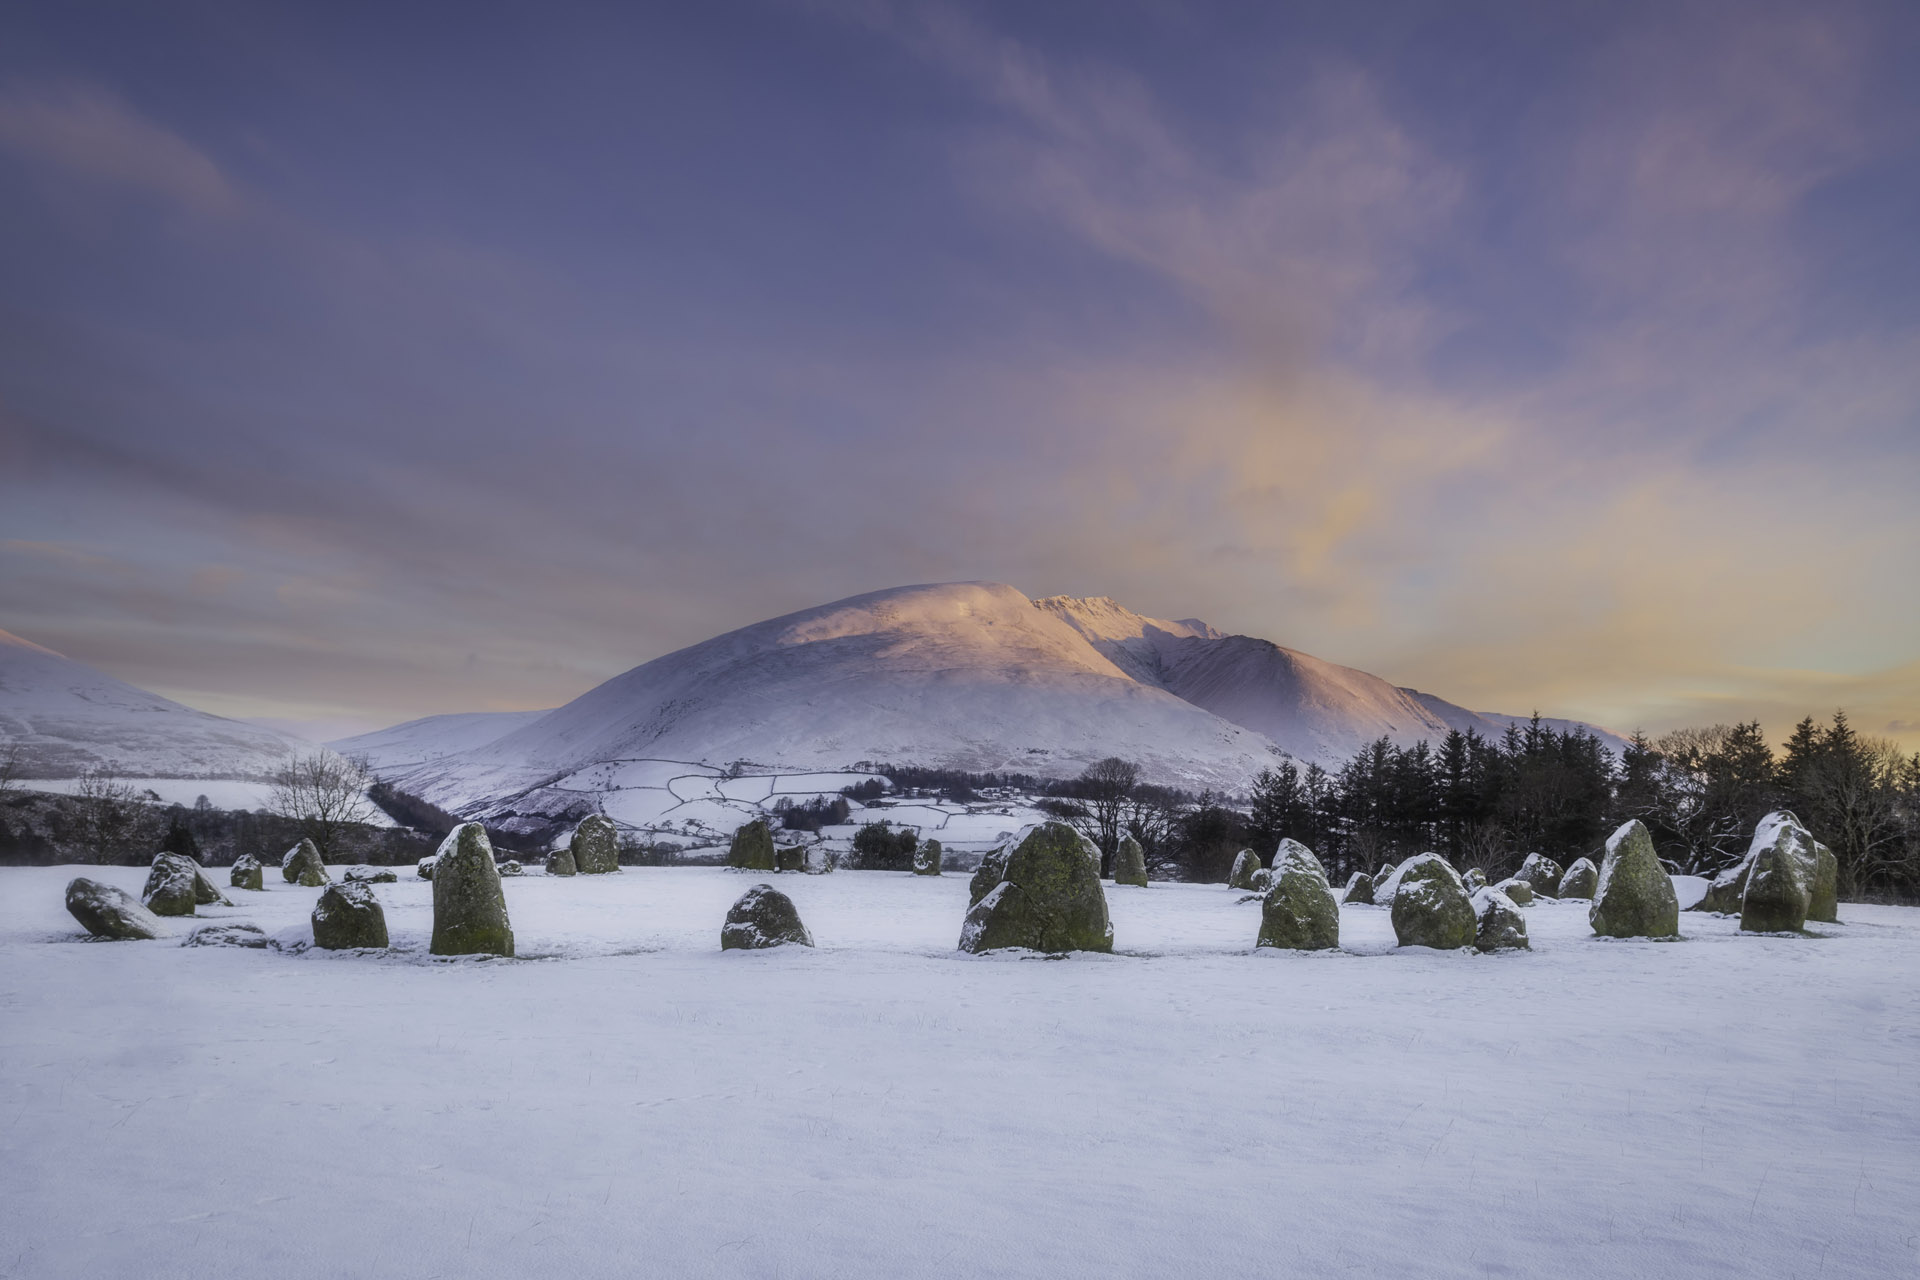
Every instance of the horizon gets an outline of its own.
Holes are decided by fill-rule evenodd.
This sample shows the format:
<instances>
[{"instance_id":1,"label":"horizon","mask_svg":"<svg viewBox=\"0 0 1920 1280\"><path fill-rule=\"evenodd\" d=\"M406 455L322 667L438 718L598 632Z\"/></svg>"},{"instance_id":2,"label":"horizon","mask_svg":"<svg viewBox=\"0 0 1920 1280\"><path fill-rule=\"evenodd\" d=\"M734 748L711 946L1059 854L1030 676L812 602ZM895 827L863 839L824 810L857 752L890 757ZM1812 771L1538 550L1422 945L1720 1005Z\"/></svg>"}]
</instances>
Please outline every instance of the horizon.
<instances>
[{"instance_id":1,"label":"horizon","mask_svg":"<svg viewBox=\"0 0 1920 1280\"><path fill-rule=\"evenodd\" d=\"M1229 8L767 2L682 12L380 13L348 6L187 7L166 13L31 3L0 16L0 283L0 626L188 706L265 724L377 728L433 714L554 707L632 666L759 620L900 583L990 579L1029 594L1108 595L1145 616L1202 619L1468 706L1581 720L1624 734L1757 719L1775 743L1801 718L1846 710L1860 731L1920 747L1920 593L1898 587L1920 562L1920 146L1920 13L1898 3L1629 5L1573 10L1393 2L1354 12L1243 12Z\"/></svg>"}]
</instances>

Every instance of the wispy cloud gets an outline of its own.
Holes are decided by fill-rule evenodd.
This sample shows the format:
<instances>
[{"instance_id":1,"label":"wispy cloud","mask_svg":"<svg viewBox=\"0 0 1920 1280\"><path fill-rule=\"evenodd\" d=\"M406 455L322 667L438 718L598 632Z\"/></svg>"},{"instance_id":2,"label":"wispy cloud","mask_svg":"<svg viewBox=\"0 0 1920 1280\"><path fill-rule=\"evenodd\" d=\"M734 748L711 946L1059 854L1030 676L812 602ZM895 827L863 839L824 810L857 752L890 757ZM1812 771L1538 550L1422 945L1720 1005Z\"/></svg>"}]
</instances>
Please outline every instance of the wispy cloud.
<instances>
[{"instance_id":1,"label":"wispy cloud","mask_svg":"<svg viewBox=\"0 0 1920 1280\"><path fill-rule=\"evenodd\" d=\"M234 183L205 152L96 85L81 83L15 83L0 87L0 146L71 177L143 191L204 214L229 215L239 210L243 198Z\"/></svg>"}]
</instances>

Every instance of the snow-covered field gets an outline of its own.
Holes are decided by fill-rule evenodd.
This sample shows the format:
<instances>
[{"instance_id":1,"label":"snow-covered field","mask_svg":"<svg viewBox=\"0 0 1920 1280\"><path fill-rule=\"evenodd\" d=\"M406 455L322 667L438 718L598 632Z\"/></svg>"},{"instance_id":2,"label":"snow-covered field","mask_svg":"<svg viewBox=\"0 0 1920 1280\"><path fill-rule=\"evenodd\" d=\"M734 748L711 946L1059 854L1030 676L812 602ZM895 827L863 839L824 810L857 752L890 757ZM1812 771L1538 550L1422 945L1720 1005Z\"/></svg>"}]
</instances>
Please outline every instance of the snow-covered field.
<instances>
[{"instance_id":1,"label":"snow-covered field","mask_svg":"<svg viewBox=\"0 0 1920 1280\"><path fill-rule=\"evenodd\" d=\"M1920 1266L1920 910L1850 906L1815 938L1738 937L1732 920L1686 915L1679 943L1595 941L1578 903L1530 908L1531 955L1395 951L1383 910L1344 909L1345 955L1249 954L1259 908L1216 886L1109 890L1120 955L1057 960L956 954L966 880L861 872L782 877L820 947L722 955L717 940L724 909L755 878L710 868L630 869L618 877L506 881L520 960L430 961L428 884L380 885L396 947L385 956L85 942L61 903L66 879L84 872L138 891L145 869L0 868L0 1277L752 1276L757 1277L1912 1276ZM248 920L297 941L317 892L278 883L202 916Z\"/></svg>"}]
</instances>

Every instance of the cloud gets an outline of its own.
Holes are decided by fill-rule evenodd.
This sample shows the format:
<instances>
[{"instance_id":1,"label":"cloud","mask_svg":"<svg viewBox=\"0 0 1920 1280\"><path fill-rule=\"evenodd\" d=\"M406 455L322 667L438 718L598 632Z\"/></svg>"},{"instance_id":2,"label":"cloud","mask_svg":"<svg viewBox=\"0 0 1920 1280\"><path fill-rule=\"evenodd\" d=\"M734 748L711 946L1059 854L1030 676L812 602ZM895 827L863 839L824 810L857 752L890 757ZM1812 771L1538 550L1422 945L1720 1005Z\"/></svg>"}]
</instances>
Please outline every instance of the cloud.
<instances>
[{"instance_id":1,"label":"cloud","mask_svg":"<svg viewBox=\"0 0 1920 1280\"><path fill-rule=\"evenodd\" d=\"M183 138L143 116L100 87L82 83L15 83L0 88L0 146L76 178L147 192L206 215L232 215L243 204L239 191L211 158Z\"/></svg>"}]
</instances>

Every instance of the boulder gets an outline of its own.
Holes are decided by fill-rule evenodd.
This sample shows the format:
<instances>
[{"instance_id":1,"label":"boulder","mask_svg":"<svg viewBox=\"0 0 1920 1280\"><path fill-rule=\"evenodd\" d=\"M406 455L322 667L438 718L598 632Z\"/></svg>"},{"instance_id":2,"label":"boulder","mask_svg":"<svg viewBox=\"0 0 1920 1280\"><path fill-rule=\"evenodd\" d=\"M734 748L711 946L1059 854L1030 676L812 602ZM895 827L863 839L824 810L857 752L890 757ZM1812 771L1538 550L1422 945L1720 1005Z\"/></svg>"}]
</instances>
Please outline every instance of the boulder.
<instances>
[{"instance_id":1,"label":"boulder","mask_svg":"<svg viewBox=\"0 0 1920 1280\"><path fill-rule=\"evenodd\" d=\"M1483 870L1478 867L1471 867L1463 874L1462 879L1470 894L1488 886L1488 880Z\"/></svg>"},{"instance_id":2,"label":"boulder","mask_svg":"<svg viewBox=\"0 0 1920 1280\"><path fill-rule=\"evenodd\" d=\"M234 905L217 890L196 860L186 854L162 852L155 856L142 896L150 897L164 880L174 875L184 875L189 879L194 905ZM160 914L191 914L174 912Z\"/></svg>"},{"instance_id":3,"label":"boulder","mask_svg":"<svg viewBox=\"0 0 1920 1280\"><path fill-rule=\"evenodd\" d=\"M1005 870L1010 851L1008 846L1004 845L988 852L974 872L969 882L970 908L985 898L991 890L1005 879Z\"/></svg>"},{"instance_id":4,"label":"boulder","mask_svg":"<svg viewBox=\"0 0 1920 1280\"><path fill-rule=\"evenodd\" d=\"M219 891L202 866L196 861L189 859L193 863L192 867L195 885L195 897L197 905L215 905L230 906L235 905Z\"/></svg>"},{"instance_id":5,"label":"boulder","mask_svg":"<svg viewBox=\"0 0 1920 1280\"><path fill-rule=\"evenodd\" d=\"M1353 905L1372 905L1374 901L1374 881L1372 876L1364 872L1353 872L1346 884L1341 899L1342 904Z\"/></svg>"},{"instance_id":6,"label":"boulder","mask_svg":"<svg viewBox=\"0 0 1920 1280\"><path fill-rule=\"evenodd\" d=\"M832 873L837 864L837 856L823 845L814 845L806 848L802 862L801 870L806 874L816 875Z\"/></svg>"},{"instance_id":7,"label":"boulder","mask_svg":"<svg viewBox=\"0 0 1920 1280\"><path fill-rule=\"evenodd\" d=\"M1810 901L1804 866L1795 853L1791 841L1783 837L1761 849L1751 864L1741 902L1740 927L1743 931L1772 933L1802 931L1806 922Z\"/></svg>"},{"instance_id":8,"label":"boulder","mask_svg":"<svg viewBox=\"0 0 1920 1280\"><path fill-rule=\"evenodd\" d=\"M1339 944L1339 909L1320 862L1305 846L1291 839L1283 839L1277 848L1270 873L1271 885L1264 897L1261 925L1255 947L1303 950L1336 949Z\"/></svg>"},{"instance_id":9,"label":"boulder","mask_svg":"<svg viewBox=\"0 0 1920 1280\"><path fill-rule=\"evenodd\" d=\"M192 916L196 905L195 880L197 867L183 855L163 853L155 859L142 896L146 908L157 916Z\"/></svg>"},{"instance_id":10,"label":"boulder","mask_svg":"<svg viewBox=\"0 0 1920 1280\"><path fill-rule=\"evenodd\" d=\"M1372 878L1376 887L1392 877L1397 869L1397 864L1390 862L1386 862L1373 874Z\"/></svg>"},{"instance_id":11,"label":"boulder","mask_svg":"<svg viewBox=\"0 0 1920 1280\"><path fill-rule=\"evenodd\" d=\"M282 865L283 875L288 882L296 882L305 887L319 887L330 882L331 878L317 848L311 839L303 839L284 855Z\"/></svg>"},{"instance_id":12,"label":"boulder","mask_svg":"<svg viewBox=\"0 0 1920 1280\"><path fill-rule=\"evenodd\" d=\"M1096 860L1089 859L1078 833L1064 823L1050 822L1027 828L1014 838L1005 855L1000 882L990 888L968 911L959 943L960 950L976 953L1008 946L1055 953L1076 950L1111 951L1113 935Z\"/></svg>"},{"instance_id":13,"label":"boulder","mask_svg":"<svg viewBox=\"0 0 1920 1280\"><path fill-rule=\"evenodd\" d=\"M1812 846L1814 867L1808 882L1809 896L1808 921L1837 923L1837 860L1831 849L1822 843L1809 840Z\"/></svg>"},{"instance_id":14,"label":"boulder","mask_svg":"<svg viewBox=\"0 0 1920 1280\"><path fill-rule=\"evenodd\" d=\"M763 819L757 819L738 828L733 836L727 859L727 866L748 870L776 871L776 856L769 823Z\"/></svg>"},{"instance_id":15,"label":"boulder","mask_svg":"<svg viewBox=\"0 0 1920 1280\"><path fill-rule=\"evenodd\" d=\"M1679 936L1677 898L1672 881L1656 855L1650 833L1639 820L1629 820L1610 836L1588 916L1594 933L1601 936L1662 938Z\"/></svg>"},{"instance_id":16,"label":"boulder","mask_svg":"<svg viewBox=\"0 0 1920 1280\"><path fill-rule=\"evenodd\" d=\"M1249 890L1254 888L1253 879L1254 873L1261 869L1261 860L1251 849L1242 849L1237 855L1232 865L1228 882L1229 888Z\"/></svg>"},{"instance_id":17,"label":"boulder","mask_svg":"<svg viewBox=\"0 0 1920 1280\"><path fill-rule=\"evenodd\" d=\"M612 821L604 816L596 814L588 817L578 824L569 840L569 849L572 854L577 872L582 875L609 874L620 871L617 829Z\"/></svg>"},{"instance_id":18,"label":"boulder","mask_svg":"<svg viewBox=\"0 0 1920 1280\"><path fill-rule=\"evenodd\" d=\"M558 849L550 852L545 863L545 871L549 876L573 876L577 874L577 865L570 849Z\"/></svg>"},{"instance_id":19,"label":"boulder","mask_svg":"<svg viewBox=\"0 0 1920 1280\"><path fill-rule=\"evenodd\" d=\"M430 855L419 860L416 870L418 878L430 882L433 878L434 867L437 860L437 855Z\"/></svg>"},{"instance_id":20,"label":"boulder","mask_svg":"<svg viewBox=\"0 0 1920 1280\"><path fill-rule=\"evenodd\" d=\"M130 895L114 886L82 877L70 881L65 896L67 909L91 935L112 940L149 940L167 936L167 929L155 914Z\"/></svg>"},{"instance_id":21,"label":"boulder","mask_svg":"<svg viewBox=\"0 0 1920 1280\"><path fill-rule=\"evenodd\" d=\"M263 866L257 858L251 855L244 855L236 859L230 870L230 886L235 888L256 891L264 891Z\"/></svg>"},{"instance_id":22,"label":"boulder","mask_svg":"<svg viewBox=\"0 0 1920 1280\"><path fill-rule=\"evenodd\" d=\"M1591 899L1598 887L1598 870L1590 859L1583 857L1573 862L1563 874L1554 896L1564 899Z\"/></svg>"},{"instance_id":23,"label":"boulder","mask_svg":"<svg viewBox=\"0 0 1920 1280\"><path fill-rule=\"evenodd\" d=\"M813 947L813 942L790 897L766 884L757 884L742 895L730 909L721 932L721 949L760 949L792 944Z\"/></svg>"},{"instance_id":24,"label":"boulder","mask_svg":"<svg viewBox=\"0 0 1920 1280\"><path fill-rule=\"evenodd\" d=\"M1777 846L1800 865L1803 880L1809 894L1808 919L1837 921L1837 866L1830 849L1816 841L1794 814L1784 810L1771 812L1761 819L1746 853L1739 862L1716 875L1704 896L1688 910L1726 914L1742 914L1744 895L1751 870L1764 850Z\"/></svg>"},{"instance_id":25,"label":"boulder","mask_svg":"<svg viewBox=\"0 0 1920 1280\"><path fill-rule=\"evenodd\" d=\"M253 949L266 949L272 945L270 939L258 925L241 922L230 922L201 926L188 936L183 945L196 947L205 946L223 946Z\"/></svg>"},{"instance_id":26,"label":"boulder","mask_svg":"<svg viewBox=\"0 0 1920 1280\"><path fill-rule=\"evenodd\" d=\"M1270 869L1263 867L1254 872L1248 887L1252 893L1257 896L1266 894L1274 882L1274 876Z\"/></svg>"},{"instance_id":27,"label":"boulder","mask_svg":"<svg viewBox=\"0 0 1920 1280\"><path fill-rule=\"evenodd\" d=\"M370 885L356 880L330 885L322 892L311 916L315 947L325 949L388 948L389 937L382 907Z\"/></svg>"},{"instance_id":28,"label":"boulder","mask_svg":"<svg viewBox=\"0 0 1920 1280\"><path fill-rule=\"evenodd\" d=\"M1470 900L1476 919L1474 946L1482 952L1530 948L1524 917L1518 906L1508 895L1496 888L1484 886L1474 892Z\"/></svg>"},{"instance_id":29,"label":"boulder","mask_svg":"<svg viewBox=\"0 0 1920 1280\"><path fill-rule=\"evenodd\" d=\"M1502 881L1491 887L1503 893L1518 906L1523 907L1530 905L1535 897L1530 883L1515 876Z\"/></svg>"},{"instance_id":30,"label":"boulder","mask_svg":"<svg viewBox=\"0 0 1920 1280\"><path fill-rule=\"evenodd\" d=\"M937 839L929 839L918 845L913 853L912 870L915 875L928 876L939 876L942 872L942 847Z\"/></svg>"},{"instance_id":31,"label":"boulder","mask_svg":"<svg viewBox=\"0 0 1920 1280\"><path fill-rule=\"evenodd\" d=\"M1541 897L1556 897L1564 871L1558 863L1542 854L1536 852L1528 854L1516 874L1516 878L1527 881L1534 895Z\"/></svg>"},{"instance_id":32,"label":"boulder","mask_svg":"<svg viewBox=\"0 0 1920 1280\"><path fill-rule=\"evenodd\" d=\"M514 953L514 943L499 873L485 828L471 821L454 828L434 855L435 864L432 872L434 917L430 953L436 955L488 954L511 957Z\"/></svg>"},{"instance_id":33,"label":"boulder","mask_svg":"<svg viewBox=\"0 0 1920 1280\"><path fill-rule=\"evenodd\" d=\"M1391 903L1391 919L1399 945L1453 949L1474 945L1479 921L1460 875L1438 854L1424 853L1404 862L1396 873L1397 886Z\"/></svg>"},{"instance_id":34,"label":"boulder","mask_svg":"<svg viewBox=\"0 0 1920 1280\"><path fill-rule=\"evenodd\" d=\"M1139 841L1128 834L1120 840L1116 854L1113 872L1113 880L1116 885L1126 885L1136 887L1147 887L1149 883L1144 850Z\"/></svg>"},{"instance_id":35,"label":"boulder","mask_svg":"<svg viewBox=\"0 0 1920 1280\"><path fill-rule=\"evenodd\" d=\"M389 868L355 867L348 870L344 876L345 881L363 883L397 883L398 875Z\"/></svg>"},{"instance_id":36,"label":"boulder","mask_svg":"<svg viewBox=\"0 0 1920 1280\"><path fill-rule=\"evenodd\" d=\"M804 870L805 850L803 846L776 847L775 856L775 870L781 872L798 872Z\"/></svg>"},{"instance_id":37,"label":"boulder","mask_svg":"<svg viewBox=\"0 0 1920 1280\"><path fill-rule=\"evenodd\" d=\"M524 865L515 859L508 859L497 863L497 870L501 876L519 876L525 873Z\"/></svg>"}]
</instances>

